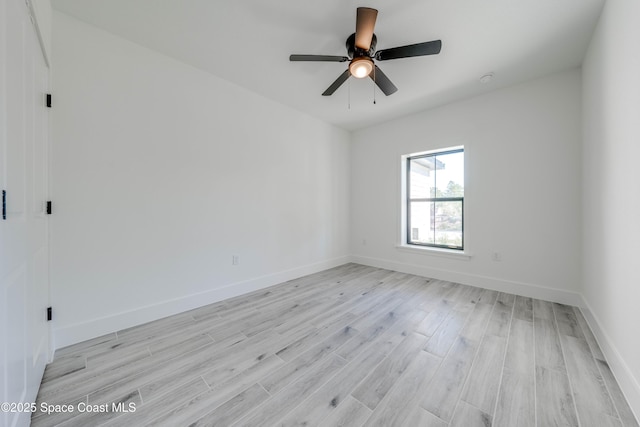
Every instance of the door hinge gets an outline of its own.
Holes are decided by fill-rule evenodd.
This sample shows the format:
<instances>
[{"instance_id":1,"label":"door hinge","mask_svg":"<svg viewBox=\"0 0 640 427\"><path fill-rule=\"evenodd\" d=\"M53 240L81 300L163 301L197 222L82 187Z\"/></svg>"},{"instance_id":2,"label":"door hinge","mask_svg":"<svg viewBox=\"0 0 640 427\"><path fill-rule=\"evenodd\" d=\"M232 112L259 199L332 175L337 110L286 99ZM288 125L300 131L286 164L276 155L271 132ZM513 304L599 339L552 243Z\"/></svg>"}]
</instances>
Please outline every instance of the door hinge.
<instances>
[{"instance_id":1,"label":"door hinge","mask_svg":"<svg viewBox=\"0 0 640 427\"><path fill-rule=\"evenodd\" d=\"M2 190L2 219L5 220L6 220L6 190Z\"/></svg>"},{"instance_id":2,"label":"door hinge","mask_svg":"<svg viewBox=\"0 0 640 427\"><path fill-rule=\"evenodd\" d=\"M52 213L52 203L51 201L47 201L46 204L46 213L49 215L53 214Z\"/></svg>"},{"instance_id":3,"label":"door hinge","mask_svg":"<svg viewBox=\"0 0 640 427\"><path fill-rule=\"evenodd\" d=\"M52 319L52 307L48 307L47 310L47 321L51 321Z\"/></svg>"},{"instance_id":4,"label":"door hinge","mask_svg":"<svg viewBox=\"0 0 640 427\"><path fill-rule=\"evenodd\" d=\"M53 107L52 106L52 95L50 94L46 94L46 106L49 108Z\"/></svg>"}]
</instances>

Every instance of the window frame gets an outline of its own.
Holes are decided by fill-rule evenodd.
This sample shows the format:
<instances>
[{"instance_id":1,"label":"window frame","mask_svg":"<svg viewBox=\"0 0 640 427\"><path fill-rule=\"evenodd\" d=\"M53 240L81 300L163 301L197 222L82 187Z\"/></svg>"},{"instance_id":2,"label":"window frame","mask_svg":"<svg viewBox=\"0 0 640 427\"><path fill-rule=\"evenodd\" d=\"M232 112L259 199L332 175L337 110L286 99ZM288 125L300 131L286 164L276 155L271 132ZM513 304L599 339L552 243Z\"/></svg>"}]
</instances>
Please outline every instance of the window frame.
<instances>
[{"instance_id":1,"label":"window frame","mask_svg":"<svg viewBox=\"0 0 640 427\"><path fill-rule=\"evenodd\" d=\"M462 152L464 157L465 151L464 146L459 146L424 152L411 154L402 156L404 171L403 193L404 203L403 222L405 226L404 235L400 246L409 249L444 251L456 254L465 254L465 210L464 195L461 197L445 197L411 198L411 161L416 159L433 157ZM462 240L460 246L453 246L434 243L419 243L411 241L411 202L426 202L430 203L445 202L461 202L461 228ZM433 172L437 175L436 170ZM465 185L463 181L463 189Z\"/></svg>"}]
</instances>

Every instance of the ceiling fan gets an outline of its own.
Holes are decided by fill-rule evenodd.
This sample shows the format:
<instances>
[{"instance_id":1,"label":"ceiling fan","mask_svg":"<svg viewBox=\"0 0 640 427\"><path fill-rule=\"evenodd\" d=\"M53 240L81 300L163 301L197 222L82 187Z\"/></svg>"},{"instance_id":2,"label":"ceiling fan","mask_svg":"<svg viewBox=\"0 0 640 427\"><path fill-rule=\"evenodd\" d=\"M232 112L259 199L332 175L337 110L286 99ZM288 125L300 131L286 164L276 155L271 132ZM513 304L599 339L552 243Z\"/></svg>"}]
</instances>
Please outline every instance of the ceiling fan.
<instances>
[{"instance_id":1,"label":"ceiling fan","mask_svg":"<svg viewBox=\"0 0 640 427\"><path fill-rule=\"evenodd\" d=\"M357 7L356 32L346 39L347 56L317 55L308 55L294 54L290 55L290 61L344 62L350 61L349 66L321 95L330 96L352 75L357 78L364 78L368 76L374 81L384 94L388 96L396 92L397 88L374 62L374 59L379 61L437 54L441 51L441 40L437 40L376 51L377 38L374 32L374 28L378 12L375 8Z\"/></svg>"}]
</instances>

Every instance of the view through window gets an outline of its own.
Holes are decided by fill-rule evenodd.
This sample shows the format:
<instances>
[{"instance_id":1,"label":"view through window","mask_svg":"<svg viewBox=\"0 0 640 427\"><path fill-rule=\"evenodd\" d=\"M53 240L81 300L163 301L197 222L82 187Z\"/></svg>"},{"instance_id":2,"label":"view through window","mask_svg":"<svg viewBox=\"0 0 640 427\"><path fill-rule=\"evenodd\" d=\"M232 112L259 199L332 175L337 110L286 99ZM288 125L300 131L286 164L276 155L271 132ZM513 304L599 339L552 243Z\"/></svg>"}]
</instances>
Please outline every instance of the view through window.
<instances>
[{"instance_id":1,"label":"view through window","mask_svg":"<svg viewBox=\"0 0 640 427\"><path fill-rule=\"evenodd\" d=\"M464 250L464 221L463 217L464 197L464 149L455 149L412 156L408 157L406 165L407 212L407 244L460 250Z\"/></svg>"}]
</instances>

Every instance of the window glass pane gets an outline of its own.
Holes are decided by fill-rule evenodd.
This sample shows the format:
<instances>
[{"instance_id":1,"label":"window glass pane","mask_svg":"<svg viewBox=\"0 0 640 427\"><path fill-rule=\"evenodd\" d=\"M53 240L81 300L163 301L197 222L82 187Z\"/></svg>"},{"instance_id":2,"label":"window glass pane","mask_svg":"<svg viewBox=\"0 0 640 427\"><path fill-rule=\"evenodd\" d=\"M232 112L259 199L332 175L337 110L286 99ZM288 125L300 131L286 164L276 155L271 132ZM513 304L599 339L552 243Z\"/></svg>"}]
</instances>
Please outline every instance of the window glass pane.
<instances>
[{"instance_id":1,"label":"window glass pane","mask_svg":"<svg viewBox=\"0 0 640 427\"><path fill-rule=\"evenodd\" d=\"M430 244L434 244L433 221L433 216L434 202L411 202L410 205L408 238L411 243Z\"/></svg>"},{"instance_id":2,"label":"window glass pane","mask_svg":"<svg viewBox=\"0 0 640 427\"><path fill-rule=\"evenodd\" d=\"M443 155L437 155L435 158L435 165L436 171L435 184L437 188L435 197L464 197L464 152L457 152Z\"/></svg>"},{"instance_id":3,"label":"window glass pane","mask_svg":"<svg viewBox=\"0 0 640 427\"><path fill-rule=\"evenodd\" d=\"M425 158L419 158L410 160L410 188L409 190L410 198L414 199L419 198L430 198L435 186L435 175L434 171L435 165L435 157L427 157Z\"/></svg>"},{"instance_id":4,"label":"window glass pane","mask_svg":"<svg viewBox=\"0 0 640 427\"><path fill-rule=\"evenodd\" d=\"M444 150L440 153L411 156L406 164L407 170L407 225L408 225L406 242L410 244L417 244L463 250L463 209L464 187L464 151L448 152Z\"/></svg>"},{"instance_id":5,"label":"window glass pane","mask_svg":"<svg viewBox=\"0 0 640 427\"><path fill-rule=\"evenodd\" d=\"M453 247L462 247L462 216L463 204L460 200L453 202L434 202L435 230L435 244Z\"/></svg>"}]
</instances>

